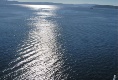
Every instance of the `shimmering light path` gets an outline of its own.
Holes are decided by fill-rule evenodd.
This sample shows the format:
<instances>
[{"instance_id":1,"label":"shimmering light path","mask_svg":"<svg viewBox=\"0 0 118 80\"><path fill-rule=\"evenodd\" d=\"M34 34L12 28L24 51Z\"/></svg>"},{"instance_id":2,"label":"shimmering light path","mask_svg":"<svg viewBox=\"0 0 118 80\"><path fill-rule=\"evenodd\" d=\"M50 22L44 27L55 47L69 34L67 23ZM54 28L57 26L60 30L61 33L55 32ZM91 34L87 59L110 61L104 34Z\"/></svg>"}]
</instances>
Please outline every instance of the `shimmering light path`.
<instances>
[{"instance_id":1,"label":"shimmering light path","mask_svg":"<svg viewBox=\"0 0 118 80\"><path fill-rule=\"evenodd\" d=\"M117 40L118 34L118 9L113 9L97 8L91 9L87 7L81 7L77 5L68 5L64 4L56 5L34 5L20 4L18 5L0 5L0 80L112 80L114 75L117 73L118 57L118 38Z\"/></svg>"},{"instance_id":2,"label":"shimmering light path","mask_svg":"<svg viewBox=\"0 0 118 80\"><path fill-rule=\"evenodd\" d=\"M15 80L34 80L60 80L60 77L63 76L61 70L61 66L63 63L61 50L63 53L63 51L61 48L61 44L57 41L57 37L60 35L57 28L58 28L56 22L52 21L53 20L48 20L47 18L56 16L55 12L57 8L53 6L47 5L20 5L26 7L27 7L31 9L36 10L34 13L35 15L28 19L30 21L28 24L30 27L31 25L31 30L29 31L29 35L28 35L27 39L24 40L22 45L21 45L17 51L18 54L15 56L19 56L8 65L12 66L6 70L2 71L5 73L6 71L6 73L10 71L11 72L4 76L4 79L8 79L12 77ZM21 76L18 76L19 75Z\"/></svg>"}]
</instances>

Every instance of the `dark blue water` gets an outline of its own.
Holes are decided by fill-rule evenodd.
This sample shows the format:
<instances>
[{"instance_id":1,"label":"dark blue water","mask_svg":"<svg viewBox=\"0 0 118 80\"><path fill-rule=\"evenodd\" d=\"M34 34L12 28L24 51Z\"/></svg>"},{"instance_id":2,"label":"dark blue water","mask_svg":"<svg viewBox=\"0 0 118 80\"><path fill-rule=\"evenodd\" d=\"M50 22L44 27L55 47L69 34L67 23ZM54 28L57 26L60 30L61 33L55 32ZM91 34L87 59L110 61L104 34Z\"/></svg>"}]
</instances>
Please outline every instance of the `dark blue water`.
<instances>
[{"instance_id":1,"label":"dark blue water","mask_svg":"<svg viewBox=\"0 0 118 80\"><path fill-rule=\"evenodd\" d=\"M81 8L76 6L58 5L0 5L0 80L112 80L113 75L117 74L118 70L117 68L118 64L117 58L118 58L118 18L117 20L118 14L118 9L99 9Z\"/></svg>"}]
</instances>

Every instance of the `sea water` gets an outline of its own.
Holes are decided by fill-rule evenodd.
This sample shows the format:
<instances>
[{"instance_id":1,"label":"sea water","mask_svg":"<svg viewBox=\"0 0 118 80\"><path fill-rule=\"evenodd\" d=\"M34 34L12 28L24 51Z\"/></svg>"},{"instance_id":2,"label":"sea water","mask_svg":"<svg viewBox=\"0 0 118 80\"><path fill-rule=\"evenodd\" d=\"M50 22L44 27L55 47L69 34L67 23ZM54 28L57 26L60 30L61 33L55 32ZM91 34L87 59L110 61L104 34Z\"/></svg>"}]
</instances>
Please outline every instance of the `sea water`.
<instances>
[{"instance_id":1,"label":"sea water","mask_svg":"<svg viewBox=\"0 0 118 80\"><path fill-rule=\"evenodd\" d=\"M116 74L118 62L117 63L118 53L118 17L118 9L110 9L98 8L92 9L85 7L80 7L73 5L32 5L20 4L18 5L0 5L0 80L112 80L114 75Z\"/></svg>"}]
</instances>

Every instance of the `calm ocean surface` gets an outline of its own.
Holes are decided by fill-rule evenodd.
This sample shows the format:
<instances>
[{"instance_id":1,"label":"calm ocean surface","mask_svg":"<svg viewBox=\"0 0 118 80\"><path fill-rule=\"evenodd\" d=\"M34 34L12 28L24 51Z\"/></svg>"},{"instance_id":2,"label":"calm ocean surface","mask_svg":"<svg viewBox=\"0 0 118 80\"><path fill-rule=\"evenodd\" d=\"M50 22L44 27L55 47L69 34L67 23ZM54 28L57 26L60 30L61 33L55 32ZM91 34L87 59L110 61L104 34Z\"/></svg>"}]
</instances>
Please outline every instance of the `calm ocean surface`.
<instances>
[{"instance_id":1,"label":"calm ocean surface","mask_svg":"<svg viewBox=\"0 0 118 80\"><path fill-rule=\"evenodd\" d=\"M114 73L115 75L118 71L117 67L118 65L117 59L118 57L118 17L118 9L98 9L82 8L72 5L15 5L0 5L0 80L112 80Z\"/></svg>"}]
</instances>

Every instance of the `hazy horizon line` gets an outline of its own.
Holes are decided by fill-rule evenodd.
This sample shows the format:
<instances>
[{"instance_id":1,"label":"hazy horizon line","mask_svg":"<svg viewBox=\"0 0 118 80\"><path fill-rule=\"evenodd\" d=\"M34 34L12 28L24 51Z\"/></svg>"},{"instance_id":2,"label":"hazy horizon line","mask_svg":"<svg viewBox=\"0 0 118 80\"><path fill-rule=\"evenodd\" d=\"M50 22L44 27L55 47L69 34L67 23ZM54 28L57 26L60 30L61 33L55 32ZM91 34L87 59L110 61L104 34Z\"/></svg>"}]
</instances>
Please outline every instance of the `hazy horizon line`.
<instances>
[{"instance_id":1,"label":"hazy horizon line","mask_svg":"<svg viewBox=\"0 0 118 80\"><path fill-rule=\"evenodd\" d=\"M42 2L44 1L22 1L10 0L0 0L3 1L13 2L26 3L50 3L63 4L68 4L77 5L81 4L79 5L84 4L88 5L86 4L91 5L105 5L118 6L118 5L108 4L101 4L97 3L99 4L95 3L64 3L58 2L54 2L48 1L50 2L46 1Z\"/></svg>"}]
</instances>

